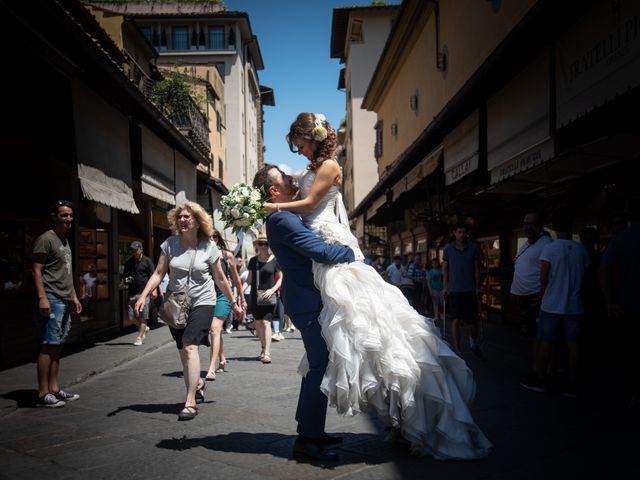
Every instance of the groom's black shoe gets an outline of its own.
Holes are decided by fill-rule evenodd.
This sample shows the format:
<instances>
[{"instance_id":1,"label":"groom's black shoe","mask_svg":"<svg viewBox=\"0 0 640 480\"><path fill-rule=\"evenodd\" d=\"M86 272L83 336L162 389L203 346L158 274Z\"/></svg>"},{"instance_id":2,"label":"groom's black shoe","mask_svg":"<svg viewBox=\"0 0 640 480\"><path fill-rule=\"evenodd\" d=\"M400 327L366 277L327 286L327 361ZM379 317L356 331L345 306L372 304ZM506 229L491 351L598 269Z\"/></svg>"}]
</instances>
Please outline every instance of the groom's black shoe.
<instances>
[{"instance_id":1,"label":"groom's black shoe","mask_svg":"<svg viewBox=\"0 0 640 480\"><path fill-rule=\"evenodd\" d=\"M297 460L307 460L323 462L335 462L339 461L339 455L335 452L325 450L325 446L319 441L312 439L306 439L299 437L294 441L293 452L293 458Z\"/></svg>"},{"instance_id":2,"label":"groom's black shoe","mask_svg":"<svg viewBox=\"0 0 640 480\"><path fill-rule=\"evenodd\" d=\"M339 444L343 443L343 437L341 436L331 436L326 433L324 433L322 437L316 441L319 443L326 446Z\"/></svg>"}]
</instances>

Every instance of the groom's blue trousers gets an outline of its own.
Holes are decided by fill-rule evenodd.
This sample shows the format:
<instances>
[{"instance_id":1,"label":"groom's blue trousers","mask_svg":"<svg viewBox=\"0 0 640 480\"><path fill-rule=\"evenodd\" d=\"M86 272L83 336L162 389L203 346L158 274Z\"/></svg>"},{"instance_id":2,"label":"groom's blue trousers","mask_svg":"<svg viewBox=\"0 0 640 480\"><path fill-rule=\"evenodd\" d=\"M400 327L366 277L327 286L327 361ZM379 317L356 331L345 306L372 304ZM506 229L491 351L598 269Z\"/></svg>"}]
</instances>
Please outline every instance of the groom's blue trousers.
<instances>
[{"instance_id":1,"label":"groom's blue trousers","mask_svg":"<svg viewBox=\"0 0 640 480\"><path fill-rule=\"evenodd\" d=\"M319 389L328 364L329 354L326 344L321 334L321 328L318 321L319 312L300 314L292 315L291 319L296 328L300 331L306 352L309 365L309 370L302 381L295 418L298 423L297 432L301 435L312 438L321 438L325 432L325 426L327 406L327 398Z\"/></svg>"}]
</instances>

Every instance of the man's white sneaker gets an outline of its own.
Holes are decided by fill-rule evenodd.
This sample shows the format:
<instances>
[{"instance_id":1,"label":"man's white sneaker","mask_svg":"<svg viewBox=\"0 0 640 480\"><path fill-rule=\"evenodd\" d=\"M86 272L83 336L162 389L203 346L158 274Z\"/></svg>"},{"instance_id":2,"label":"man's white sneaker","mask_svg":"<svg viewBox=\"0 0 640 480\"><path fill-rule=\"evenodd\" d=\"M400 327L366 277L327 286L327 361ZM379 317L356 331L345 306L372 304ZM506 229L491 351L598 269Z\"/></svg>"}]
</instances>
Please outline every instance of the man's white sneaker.
<instances>
[{"instance_id":1,"label":"man's white sneaker","mask_svg":"<svg viewBox=\"0 0 640 480\"><path fill-rule=\"evenodd\" d=\"M134 346L141 346L143 343L143 341L141 337L137 337L133 343Z\"/></svg>"},{"instance_id":2,"label":"man's white sneaker","mask_svg":"<svg viewBox=\"0 0 640 480\"><path fill-rule=\"evenodd\" d=\"M143 333L141 338L143 339L145 338L147 333L149 332L150 328L149 326L146 326L145 329L144 333Z\"/></svg>"},{"instance_id":3,"label":"man's white sneaker","mask_svg":"<svg viewBox=\"0 0 640 480\"><path fill-rule=\"evenodd\" d=\"M38 399L36 403L36 407L51 408L58 408L63 407L66 405L65 401L60 400L54 395L49 393Z\"/></svg>"},{"instance_id":4,"label":"man's white sneaker","mask_svg":"<svg viewBox=\"0 0 640 480\"><path fill-rule=\"evenodd\" d=\"M80 394L73 394L60 389L57 393L53 394L56 398L57 399L61 401L66 402L74 401L80 398Z\"/></svg>"}]
</instances>

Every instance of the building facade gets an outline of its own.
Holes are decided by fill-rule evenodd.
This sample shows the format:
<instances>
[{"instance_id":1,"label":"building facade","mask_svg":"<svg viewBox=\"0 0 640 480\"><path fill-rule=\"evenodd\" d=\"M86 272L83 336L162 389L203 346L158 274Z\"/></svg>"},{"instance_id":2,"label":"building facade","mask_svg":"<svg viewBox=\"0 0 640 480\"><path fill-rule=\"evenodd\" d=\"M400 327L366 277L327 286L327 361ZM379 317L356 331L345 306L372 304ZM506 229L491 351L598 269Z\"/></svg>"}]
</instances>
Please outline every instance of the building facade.
<instances>
[{"instance_id":1,"label":"building facade","mask_svg":"<svg viewBox=\"0 0 640 480\"><path fill-rule=\"evenodd\" d=\"M250 182L264 158L262 112L264 104L273 105L273 91L263 100L257 72L264 67L257 37L253 34L247 13L226 11L221 2L190 2L174 3L154 2L143 4L135 2L98 2L89 3L114 14L121 14L132 18L158 53L157 65L161 68L168 69L194 78L194 83L207 84L205 91L195 95L206 100L211 141L211 164L208 177L203 174L198 188L201 202L213 216L217 229L224 230L220 217L220 198L233 184ZM231 249L236 246L236 237L229 231L222 231ZM210 102L209 92L213 97L222 95L217 102Z\"/></svg>"},{"instance_id":2,"label":"building facade","mask_svg":"<svg viewBox=\"0 0 640 480\"><path fill-rule=\"evenodd\" d=\"M345 89L346 111L342 157L343 177L343 197L347 211L353 210L374 186L378 179L377 165L374 148L376 140L374 128L377 120L376 114L361 108L363 98L383 49L399 7L395 6L346 7L333 9L331 39L331 58L339 58L344 67L340 71L338 89ZM351 219L352 227L362 245L371 251L379 247L378 243L370 241L371 236L365 232L364 216L360 215Z\"/></svg>"},{"instance_id":3,"label":"building facade","mask_svg":"<svg viewBox=\"0 0 640 480\"><path fill-rule=\"evenodd\" d=\"M0 1L1 36L13 45L5 58L11 65L21 65L20 75L12 78L4 92L5 120L2 130L4 158L13 173L1 178L3 207L0 211L0 273L3 282L0 294L3 310L0 338L0 364L4 366L31 359L39 349L32 315L36 295L31 273L33 241L47 228L48 207L59 199L71 200L75 206L75 219L70 241L73 257L75 286L85 305L83 313L73 324L71 341L84 340L127 326L128 320L125 312L126 292L120 278L121 268L129 254L129 245L134 239L143 241L147 253L157 258L156 248L170 233L165 214L178 201L197 198L196 166L210 161L191 135L194 124L173 124L148 98L146 85L160 78L155 66L155 53L136 26L123 17L115 18L105 29L95 16L78 0L57 0L40 3L37 13L28 3ZM90 270L95 267L95 288L91 291L83 290L81 277Z\"/></svg>"},{"instance_id":4,"label":"building facade","mask_svg":"<svg viewBox=\"0 0 640 480\"><path fill-rule=\"evenodd\" d=\"M623 213L624 199L634 191L633 178L638 178L637 158L640 151L640 138L633 116L640 92L638 9L636 2L612 0L554 2L546 0L527 0L519 2L431 1L404 0L363 100L363 108L376 113L376 152L379 180L366 197L350 213L351 219L363 215L366 223L388 226L390 253L408 256L418 252L426 258L438 257L454 222L467 222L483 253L483 300L487 308L503 309L508 304L509 277L495 274L508 269L522 240L521 221L526 211L537 210L547 219L560 207L574 212L574 229L596 225L603 248Z\"/></svg>"}]
</instances>

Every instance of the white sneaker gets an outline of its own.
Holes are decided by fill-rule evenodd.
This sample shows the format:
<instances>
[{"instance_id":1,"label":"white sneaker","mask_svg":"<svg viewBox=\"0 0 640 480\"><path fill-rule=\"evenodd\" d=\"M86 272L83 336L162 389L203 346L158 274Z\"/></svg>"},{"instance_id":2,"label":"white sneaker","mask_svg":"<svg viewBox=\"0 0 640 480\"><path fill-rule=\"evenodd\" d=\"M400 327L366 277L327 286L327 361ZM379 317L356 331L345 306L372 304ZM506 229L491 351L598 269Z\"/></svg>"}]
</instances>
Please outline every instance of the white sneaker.
<instances>
[{"instance_id":1,"label":"white sneaker","mask_svg":"<svg viewBox=\"0 0 640 480\"><path fill-rule=\"evenodd\" d=\"M279 335L280 340L285 340L286 338L283 334L282 332L278 332L278 337Z\"/></svg>"},{"instance_id":2,"label":"white sneaker","mask_svg":"<svg viewBox=\"0 0 640 480\"><path fill-rule=\"evenodd\" d=\"M141 346L143 343L143 341L141 337L137 337L133 343L134 346Z\"/></svg>"},{"instance_id":3,"label":"white sneaker","mask_svg":"<svg viewBox=\"0 0 640 480\"><path fill-rule=\"evenodd\" d=\"M62 400L58 399L54 394L49 393L44 396L38 399L36 403L36 407L53 408L57 408L64 407L66 403Z\"/></svg>"},{"instance_id":4,"label":"white sneaker","mask_svg":"<svg viewBox=\"0 0 640 480\"><path fill-rule=\"evenodd\" d=\"M232 333L232 329L231 327L227 327L227 329L225 330L227 334L231 334Z\"/></svg>"},{"instance_id":5,"label":"white sneaker","mask_svg":"<svg viewBox=\"0 0 640 480\"><path fill-rule=\"evenodd\" d=\"M143 333L141 338L143 339L145 338L147 333L149 332L150 328L149 326L146 326L145 329L144 333Z\"/></svg>"},{"instance_id":6,"label":"white sneaker","mask_svg":"<svg viewBox=\"0 0 640 480\"><path fill-rule=\"evenodd\" d=\"M280 337L279 339L278 333L274 334L273 334L271 338L273 342L278 342L280 341Z\"/></svg>"}]
</instances>

